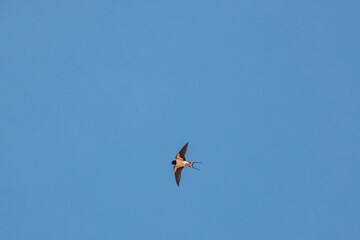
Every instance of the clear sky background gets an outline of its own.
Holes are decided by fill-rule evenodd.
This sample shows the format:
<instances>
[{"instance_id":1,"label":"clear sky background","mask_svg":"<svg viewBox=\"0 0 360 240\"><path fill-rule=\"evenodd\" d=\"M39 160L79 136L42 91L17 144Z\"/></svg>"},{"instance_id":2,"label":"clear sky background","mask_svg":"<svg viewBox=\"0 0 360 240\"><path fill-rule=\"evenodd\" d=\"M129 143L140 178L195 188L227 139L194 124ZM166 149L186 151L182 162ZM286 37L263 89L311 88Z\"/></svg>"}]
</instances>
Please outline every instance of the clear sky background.
<instances>
[{"instance_id":1,"label":"clear sky background","mask_svg":"<svg viewBox=\"0 0 360 240\"><path fill-rule=\"evenodd\" d=\"M0 8L0 239L8 240L121 239L268 239L304 239L360 239L360 2L355 0L333 1L288 1L282 0L205 1L171 0L144 1L34 0L13 1L1 0ZM176 185L171 164L176 154L188 140L189 144L187 155L188 161L202 161L201 170L184 169L180 187Z\"/></svg>"}]
</instances>

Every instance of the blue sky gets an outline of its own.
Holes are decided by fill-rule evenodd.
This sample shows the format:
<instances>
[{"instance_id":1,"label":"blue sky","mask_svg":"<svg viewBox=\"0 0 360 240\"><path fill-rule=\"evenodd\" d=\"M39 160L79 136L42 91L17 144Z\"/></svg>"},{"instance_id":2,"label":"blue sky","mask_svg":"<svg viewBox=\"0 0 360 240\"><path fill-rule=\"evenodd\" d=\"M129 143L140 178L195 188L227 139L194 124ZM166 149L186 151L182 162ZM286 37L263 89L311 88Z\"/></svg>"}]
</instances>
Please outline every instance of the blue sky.
<instances>
[{"instance_id":1,"label":"blue sky","mask_svg":"<svg viewBox=\"0 0 360 240\"><path fill-rule=\"evenodd\" d=\"M14 240L35 239L208 239L360 239L360 107L360 22L358 1L166 1L4 1L0 5L0 239ZM171 163L176 154L188 140L189 144L187 155L188 161L202 161L201 170L184 169L180 187L175 184Z\"/></svg>"}]
</instances>

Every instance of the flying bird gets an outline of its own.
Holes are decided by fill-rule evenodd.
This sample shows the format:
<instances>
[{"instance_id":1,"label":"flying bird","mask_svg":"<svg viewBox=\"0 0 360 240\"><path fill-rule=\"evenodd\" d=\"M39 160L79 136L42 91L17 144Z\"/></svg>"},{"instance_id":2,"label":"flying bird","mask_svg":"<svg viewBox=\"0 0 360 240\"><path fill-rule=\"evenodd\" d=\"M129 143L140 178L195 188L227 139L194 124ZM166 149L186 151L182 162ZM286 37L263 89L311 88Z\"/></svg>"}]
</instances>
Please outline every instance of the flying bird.
<instances>
[{"instance_id":1,"label":"flying bird","mask_svg":"<svg viewBox=\"0 0 360 240\"><path fill-rule=\"evenodd\" d=\"M193 166L194 164L195 163L199 163L201 162L187 162L185 156L189 142L187 142L182 148L176 156L175 158L177 159L173 160L171 164L174 165L173 171L174 169L175 179L178 186L179 186L180 181L181 177L181 173L184 167L186 166L199 170Z\"/></svg>"}]
</instances>

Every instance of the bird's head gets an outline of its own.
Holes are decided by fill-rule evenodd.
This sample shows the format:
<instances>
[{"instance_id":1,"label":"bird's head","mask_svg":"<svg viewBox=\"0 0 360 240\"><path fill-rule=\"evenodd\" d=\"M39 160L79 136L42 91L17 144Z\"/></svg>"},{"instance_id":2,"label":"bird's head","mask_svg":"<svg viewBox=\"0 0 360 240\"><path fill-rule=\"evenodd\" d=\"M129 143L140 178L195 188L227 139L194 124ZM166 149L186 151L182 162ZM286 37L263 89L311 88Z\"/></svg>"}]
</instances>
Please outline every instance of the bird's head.
<instances>
[{"instance_id":1,"label":"bird's head","mask_svg":"<svg viewBox=\"0 0 360 240\"><path fill-rule=\"evenodd\" d=\"M176 165L176 161L174 159L171 163L172 165Z\"/></svg>"}]
</instances>

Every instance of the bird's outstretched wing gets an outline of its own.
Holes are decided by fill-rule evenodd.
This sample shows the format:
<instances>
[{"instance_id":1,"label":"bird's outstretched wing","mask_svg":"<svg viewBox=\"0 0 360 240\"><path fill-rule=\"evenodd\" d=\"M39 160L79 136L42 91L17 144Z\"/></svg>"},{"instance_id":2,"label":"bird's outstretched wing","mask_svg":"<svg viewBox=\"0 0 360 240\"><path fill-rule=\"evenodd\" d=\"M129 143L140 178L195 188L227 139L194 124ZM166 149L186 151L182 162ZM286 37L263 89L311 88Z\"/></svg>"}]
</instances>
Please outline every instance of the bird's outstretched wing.
<instances>
[{"instance_id":1,"label":"bird's outstretched wing","mask_svg":"<svg viewBox=\"0 0 360 240\"><path fill-rule=\"evenodd\" d=\"M185 160L185 155L187 150L188 144L190 142L187 142L179 152L176 156L176 160L180 160L185 161L186 159Z\"/></svg>"},{"instance_id":2,"label":"bird's outstretched wing","mask_svg":"<svg viewBox=\"0 0 360 240\"><path fill-rule=\"evenodd\" d=\"M179 186L180 181L181 177L181 173L184 167L175 167L174 165L174 169L175 179L178 186Z\"/></svg>"}]
</instances>

